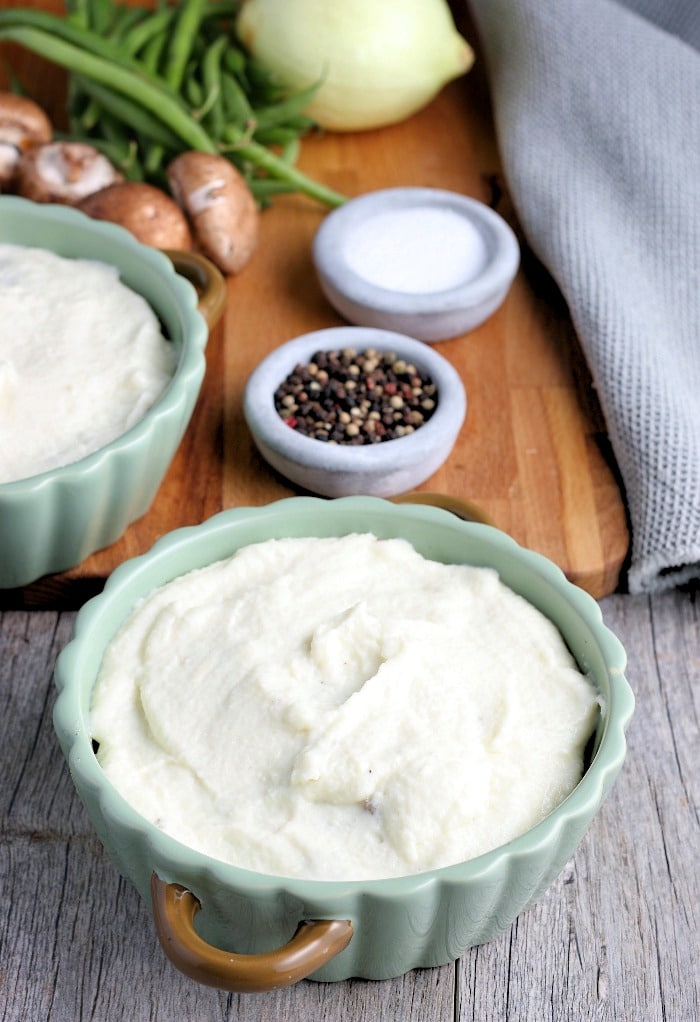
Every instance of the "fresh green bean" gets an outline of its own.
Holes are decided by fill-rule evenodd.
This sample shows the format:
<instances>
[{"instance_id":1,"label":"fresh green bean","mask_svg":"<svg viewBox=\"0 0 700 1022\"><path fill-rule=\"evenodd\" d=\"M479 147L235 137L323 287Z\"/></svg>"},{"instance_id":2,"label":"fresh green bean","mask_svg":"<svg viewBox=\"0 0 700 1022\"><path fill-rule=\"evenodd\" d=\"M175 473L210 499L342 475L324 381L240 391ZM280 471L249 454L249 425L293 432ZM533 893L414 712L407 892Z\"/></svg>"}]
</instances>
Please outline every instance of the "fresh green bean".
<instances>
[{"instance_id":1,"label":"fresh green bean","mask_svg":"<svg viewBox=\"0 0 700 1022\"><path fill-rule=\"evenodd\" d=\"M97 104L84 92L79 76L73 75L69 80L67 107L68 118L73 130L79 133L86 133L94 129L99 119L100 110Z\"/></svg>"},{"instance_id":2,"label":"fresh green bean","mask_svg":"<svg viewBox=\"0 0 700 1022\"><path fill-rule=\"evenodd\" d=\"M214 86L219 86L221 77L221 67L223 54L228 44L228 39L224 35L220 35L207 47L202 60L202 73L205 90L208 90Z\"/></svg>"},{"instance_id":3,"label":"fresh green bean","mask_svg":"<svg viewBox=\"0 0 700 1022\"><path fill-rule=\"evenodd\" d=\"M168 48L168 54L165 72L165 78L175 89L179 88L182 81L193 43L197 36L204 9L204 0L186 0L180 6L173 32Z\"/></svg>"},{"instance_id":4,"label":"fresh green bean","mask_svg":"<svg viewBox=\"0 0 700 1022\"><path fill-rule=\"evenodd\" d=\"M215 139L219 137L224 125L224 110L221 81L221 69L222 55L228 43L226 36L220 35L209 46L204 54L202 61L202 73L203 85L206 99L204 106L200 113L200 117L207 122L207 128Z\"/></svg>"},{"instance_id":5,"label":"fresh green bean","mask_svg":"<svg viewBox=\"0 0 700 1022\"><path fill-rule=\"evenodd\" d=\"M242 52L238 48L231 47L225 52L223 60L225 69L235 76L239 76L245 72L246 60Z\"/></svg>"},{"instance_id":6,"label":"fresh green bean","mask_svg":"<svg viewBox=\"0 0 700 1022\"><path fill-rule=\"evenodd\" d=\"M204 7L204 0L187 0L179 8L176 18L173 31L165 50L164 78L176 91L180 90L194 42L197 37ZM149 151L146 158L145 167L147 173L160 174L164 156L163 147L157 143Z\"/></svg>"},{"instance_id":7,"label":"fresh green bean","mask_svg":"<svg viewBox=\"0 0 700 1022\"><path fill-rule=\"evenodd\" d=\"M297 168L286 163L269 150L228 127L223 134L228 137L227 151L238 161L247 161L266 173L271 177L295 186L300 191L331 207L336 207L345 203L345 196L322 184L311 179Z\"/></svg>"},{"instance_id":8,"label":"fresh green bean","mask_svg":"<svg viewBox=\"0 0 700 1022\"><path fill-rule=\"evenodd\" d=\"M101 109L98 103L88 99L79 116L72 118L73 122L79 125L83 132L88 133L94 130L100 119Z\"/></svg>"},{"instance_id":9,"label":"fresh green bean","mask_svg":"<svg viewBox=\"0 0 700 1022\"><path fill-rule=\"evenodd\" d=\"M281 160L287 164L294 165L298 159L301 147L301 142L298 135L283 144L279 155Z\"/></svg>"},{"instance_id":10,"label":"fresh green bean","mask_svg":"<svg viewBox=\"0 0 700 1022\"><path fill-rule=\"evenodd\" d=\"M292 183L270 178L252 178L249 185L256 195L263 197L270 197L277 194L293 193L296 189Z\"/></svg>"},{"instance_id":11,"label":"fresh green bean","mask_svg":"<svg viewBox=\"0 0 700 1022\"><path fill-rule=\"evenodd\" d=\"M178 136L169 130L163 122L152 115L139 104L124 96L120 95L92 80L78 77L78 81L84 93L94 101L97 106L119 120L133 131L148 137L159 144L176 150L179 142Z\"/></svg>"},{"instance_id":12,"label":"fresh green bean","mask_svg":"<svg viewBox=\"0 0 700 1022\"><path fill-rule=\"evenodd\" d=\"M19 8L10 8L0 11L0 33L16 29L23 31L37 30L50 35L55 38L57 44L61 41L86 51L92 55L112 62L135 73L139 72L139 65L126 55L118 44L89 28L80 27L69 20L39 10Z\"/></svg>"},{"instance_id":13,"label":"fresh green bean","mask_svg":"<svg viewBox=\"0 0 700 1022\"><path fill-rule=\"evenodd\" d=\"M341 205L345 197L310 178L295 167L302 136L314 123L302 113L314 89L290 97L276 77L243 51L235 35L234 20L242 0L187 0L183 3L148 7L95 0L69 0L67 18L22 7L0 11L0 40L12 41L69 71L68 113L74 130L99 147L109 148L129 175L160 183L165 181L165 161L186 149L223 154L241 170L261 205L280 192L300 191L329 206Z\"/></svg>"},{"instance_id":14,"label":"fresh green bean","mask_svg":"<svg viewBox=\"0 0 700 1022\"><path fill-rule=\"evenodd\" d=\"M292 128L300 135L306 134L312 129L316 127L316 122L311 118L305 115L301 114L295 117L291 117L286 121L287 126Z\"/></svg>"},{"instance_id":15,"label":"fresh green bean","mask_svg":"<svg viewBox=\"0 0 700 1022\"><path fill-rule=\"evenodd\" d=\"M115 5L108 0L90 0L88 7L88 26L100 36L106 36L111 29L114 17L116 12Z\"/></svg>"},{"instance_id":16,"label":"fresh green bean","mask_svg":"<svg viewBox=\"0 0 700 1022\"><path fill-rule=\"evenodd\" d=\"M196 111L201 109L204 103L204 90L201 83L196 77L191 75L186 78L183 84L183 91L186 98L191 107Z\"/></svg>"},{"instance_id":17,"label":"fresh green bean","mask_svg":"<svg viewBox=\"0 0 700 1022\"><path fill-rule=\"evenodd\" d=\"M285 90L276 75L263 66L255 58L249 58L246 63L245 73L252 92L258 92L262 102L276 102L285 95Z\"/></svg>"},{"instance_id":18,"label":"fresh green bean","mask_svg":"<svg viewBox=\"0 0 700 1022\"><path fill-rule=\"evenodd\" d=\"M122 171L128 181L136 181L140 182L144 181L144 172L138 157L138 144L133 141L130 142L128 152L122 162L114 164Z\"/></svg>"},{"instance_id":19,"label":"fresh green bean","mask_svg":"<svg viewBox=\"0 0 700 1022\"><path fill-rule=\"evenodd\" d=\"M165 173L163 166L165 159L165 154L164 147L158 143L154 144L149 143L145 146L144 161L144 172L146 177L150 180L159 182L163 182L165 178Z\"/></svg>"},{"instance_id":20,"label":"fresh green bean","mask_svg":"<svg viewBox=\"0 0 700 1022\"><path fill-rule=\"evenodd\" d=\"M135 139L129 135L123 123L106 111L102 111L100 122L100 135L102 140L113 147L115 152L120 154L118 165L119 169L128 156L132 145L136 145ZM88 143L91 144L91 140L87 139Z\"/></svg>"},{"instance_id":21,"label":"fresh green bean","mask_svg":"<svg viewBox=\"0 0 700 1022\"><path fill-rule=\"evenodd\" d=\"M186 0L177 13L173 34L164 50L166 57L166 64L164 70L164 78L176 91L181 88L193 42L196 38L204 6L204 0ZM150 147L145 160L145 174L160 175L165 154L162 146L157 141Z\"/></svg>"},{"instance_id":22,"label":"fresh green bean","mask_svg":"<svg viewBox=\"0 0 700 1022\"><path fill-rule=\"evenodd\" d=\"M148 12L136 7L116 7L113 18L107 33L108 38L119 43L123 49L125 38L130 31L147 17Z\"/></svg>"},{"instance_id":23,"label":"fresh green bean","mask_svg":"<svg viewBox=\"0 0 700 1022\"><path fill-rule=\"evenodd\" d=\"M160 9L147 16L130 28L123 41L124 49L128 55L133 56L137 54L154 38L167 31L174 16L174 8L169 7ZM163 36L163 43L167 37L167 36Z\"/></svg>"},{"instance_id":24,"label":"fresh green bean","mask_svg":"<svg viewBox=\"0 0 700 1022\"><path fill-rule=\"evenodd\" d=\"M216 146L209 136L191 116L180 101L175 99L157 83L127 70L44 32L29 28L4 28L0 22L0 39L15 42L68 69L91 78L142 104L148 110L167 123L173 132L192 148L216 153Z\"/></svg>"},{"instance_id":25,"label":"fresh green bean","mask_svg":"<svg viewBox=\"0 0 700 1022\"><path fill-rule=\"evenodd\" d=\"M315 84L273 104L255 109L253 115L257 128L261 129L275 127L292 122L308 104L317 88ZM305 130L313 123L306 118L306 122L302 130Z\"/></svg>"},{"instance_id":26,"label":"fresh green bean","mask_svg":"<svg viewBox=\"0 0 700 1022\"><path fill-rule=\"evenodd\" d=\"M263 179L259 178L251 177L247 183L258 204L263 208L269 205L274 197L281 194L288 194L297 191L296 186L288 182L284 182L268 178Z\"/></svg>"},{"instance_id":27,"label":"fresh green bean","mask_svg":"<svg viewBox=\"0 0 700 1022\"><path fill-rule=\"evenodd\" d=\"M167 33L165 33L155 35L146 42L142 48L140 56L140 60L142 71L151 77L158 76L168 39Z\"/></svg>"},{"instance_id":28,"label":"fresh green bean","mask_svg":"<svg viewBox=\"0 0 700 1022\"><path fill-rule=\"evenodd\" d=\"M253 109L241 85L233 75L225 73L222 77L222 96L227 122L244 125L253 118Z\"/></svg>"},{"instance_id":29,"label":"fresh green bean","mask_svg":"<svg viewBox=\"0 0 700 1022\"><path fill-rule=\"evenodd\" d=\"M221 2L212 2L208 3L204 13L205 19L218 20L234 19L239 12L242 5L242 0L221 0Z\"/></svg>"},{"instance_id":30,"label":"fresh green bean","mask_svg":"<svg viewBox=\"0 0 700 1022\"><path fill-rule=\"evenodd\" d=\"M268 128L259 129L257 125L253 122L252 127L252 138L259 144L266 146L284 146L299 138L299 132L294 128L287 127L286 125L273 125Z\"/></svg>"},{"instance_id":31,"label":"fresh green bean","mask_svg":"<svg viewBox=\"0 0 700 1022\"><path fill-rule=\"evenodd\" d=\"M69 0L66 4L67 15L66 20L78 27L87 27L88 21L89 0Z\"/></svg>"},{"instance_id":32,"label":"fresh green bean","mask_svg":"<svg viewBox=\"0 0 700 1022\"><path fill-rule=\"evenodd\" d=\"M219 86L215 84L209 89L208 93L203 95L203 101L197 110L193 111L193 115L196 119L200 120L212 137L217 138L223 124L223 113L221 104L220 91Z\"/></svg>"}]
</instances>

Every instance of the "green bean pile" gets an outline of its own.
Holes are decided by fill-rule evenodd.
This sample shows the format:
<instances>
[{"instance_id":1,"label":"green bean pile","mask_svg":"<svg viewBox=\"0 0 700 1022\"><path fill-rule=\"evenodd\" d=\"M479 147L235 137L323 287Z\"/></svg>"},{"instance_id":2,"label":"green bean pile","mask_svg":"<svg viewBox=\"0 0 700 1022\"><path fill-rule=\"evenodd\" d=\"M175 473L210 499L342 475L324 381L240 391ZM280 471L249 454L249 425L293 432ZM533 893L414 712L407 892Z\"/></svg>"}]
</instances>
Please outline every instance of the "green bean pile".
<instances>
[{"instance_id":1,"label":"green bean pile","mask_svg":"<svg viewBox=\"0 0 700 1022\"><path fill-rule=\"evenodd\" d=\"M235 18L242 0L189 0L145 6L128 6L103 0L73 0L66 4L66 17L34 9L16 8L0 11L0 40L15 43L69 71L68 101L69 139L88 142L104 153L128 180L144 180L164 188L167 163L181 152L191 149L225 156L242 172L261 207L279 192L298 191L332 207L342 204L345 197L308 177L295 166L302 136L314 126L302 113L314 87L291 95L245 51L235 35Z\"/></svg>"}]
</instances>

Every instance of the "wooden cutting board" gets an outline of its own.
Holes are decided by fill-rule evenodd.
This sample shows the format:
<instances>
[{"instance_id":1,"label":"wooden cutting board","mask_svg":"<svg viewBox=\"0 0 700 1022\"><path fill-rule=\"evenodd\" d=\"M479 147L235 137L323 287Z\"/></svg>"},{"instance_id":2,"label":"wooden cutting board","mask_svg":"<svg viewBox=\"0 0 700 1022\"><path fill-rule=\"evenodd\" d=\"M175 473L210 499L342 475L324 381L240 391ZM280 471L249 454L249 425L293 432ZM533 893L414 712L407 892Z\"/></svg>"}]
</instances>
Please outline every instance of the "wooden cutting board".
<instances>
[{"instance_id":1,"label":"wooden cutting board","mask_svg":"<svg viewBox=\"0 0 700 1022\"><path fill-rule=\"evenodd\" d=\"M561 296L522 240L522 267L502 307L483 325L470 334L438 344L437 348L458 370L466 387L469 411L449 461L420 488L474 501L504 530L522 544L548 556L575 582L598 598L615 590L628 549L626 514L605 430L586 366ZM240 409L245 381L256 364L273 348L300 333L343 323L322 295L311 261L311 242L326 210L300 196L285 196L263 213L260 247L244 272L228 281L228 304L223 321L212 332L207 351L207 375L195 413L179 451L150 511L117 542L69 572L41 580L21 590L0 592L0 607L74 607L100 588L110 571L125 559L147 550L162 534L177 527L196 523L226 507L259 505L300 492L268 468L254 448ZM482 61L467 76L447 87L430 106L402 124L364 133L322 135L304 140L300 167L350 197L381 187L420 185L451 189L490 204L521 234L508 194L498 154ZM31 94L60 119L61 74L8 46L4 48Z\"/></svg>"}]
</instances>

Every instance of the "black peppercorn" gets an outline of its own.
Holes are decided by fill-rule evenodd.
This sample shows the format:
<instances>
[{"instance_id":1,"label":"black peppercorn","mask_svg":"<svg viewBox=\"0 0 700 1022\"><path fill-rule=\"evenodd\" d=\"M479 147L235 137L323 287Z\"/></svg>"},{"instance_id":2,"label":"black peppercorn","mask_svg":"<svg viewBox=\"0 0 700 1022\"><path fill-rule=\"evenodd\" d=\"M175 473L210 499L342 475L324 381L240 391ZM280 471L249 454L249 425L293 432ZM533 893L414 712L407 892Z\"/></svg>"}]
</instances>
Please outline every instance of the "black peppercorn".
<instances>
[{"instance_id":1,"label":"black peppercorn","mask_svg":"<svg viewBox=\"0 0 700 1022\"><path fill-rule=\"evenodd\" d=\"M286 424L304 435L333 444L360 445L378 443L410 434L430 419L438 404L437 389L431 378L391 352L379 352L372 347L360 352L348 349L315 352L308 364L298 364L278 387L274 395L275 409Z\"/></svg>"}]
</instances>

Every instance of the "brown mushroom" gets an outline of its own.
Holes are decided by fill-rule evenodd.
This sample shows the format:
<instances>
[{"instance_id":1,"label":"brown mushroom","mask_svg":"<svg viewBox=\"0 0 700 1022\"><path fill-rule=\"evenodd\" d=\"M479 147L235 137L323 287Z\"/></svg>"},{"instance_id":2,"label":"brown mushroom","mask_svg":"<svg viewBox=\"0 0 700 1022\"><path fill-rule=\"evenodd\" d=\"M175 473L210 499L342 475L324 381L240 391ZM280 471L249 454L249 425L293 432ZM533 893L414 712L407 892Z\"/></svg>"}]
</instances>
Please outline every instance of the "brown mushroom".
<instances>
[{"instance_id":1,"label":"brown mushroom","mask_svg":"<svg viewBox=\"0 0 700 1022\"><path fill-rule=\"evenodd\" d=\"M16 189L20 195L38 202L53 202L75 205L88 195L114 182L123 180L123 176L99 150L86 143L65 141L46 143L32 147L21 157L17 170Z\"/></svg>"},{"instance_id":2,"label":"brown mushroom","mask_svg":"<svg viewBox=\"0 0 700 1022\"><path fill-rule=\"evenodd\" d=\"M32 146L50 141L52 137L52 126L48 117L41 107L29 98L9 92L0 92L0 192L13 190L18 165L22 154Z\"/></svg>"},{"instance_id":3,"label":"brown mushroom","mask_svg":"<svg viewBox=\"0 0 700 1022\"><path fill-rule=\"evenodd\" d=\"M175 158L166 169L172 195L187 215L198 247L225 273L237 274L249 260L258 242L259 230L259 212L257 204L244 178L225 157L189 150Z\"/></svg>"},{"instance_id":4,"label":"brown mushroom","mask_svg":"<svg viewBox=\"0 0 700 1022\"><path fill-rule=\"evenodd\" d=\"M131 232L140 242L154 247L186 250L192 248L192 237L186 217L175 201L161 189L143 182L121 182L109 186L87 197L77 207L91 217L119 224Z\"/></svg>"},{"instance_id":5,"label":"brown mushroom","mask_svg":"<svg viewBox=\"0 0 700 1022\"><path fill-rule=\"evenodd\" d=\"M13 143L0 141L0 193L6 192L12 190L17 167L21 154L19 149Z\"/></svg>"}]
</instances>

